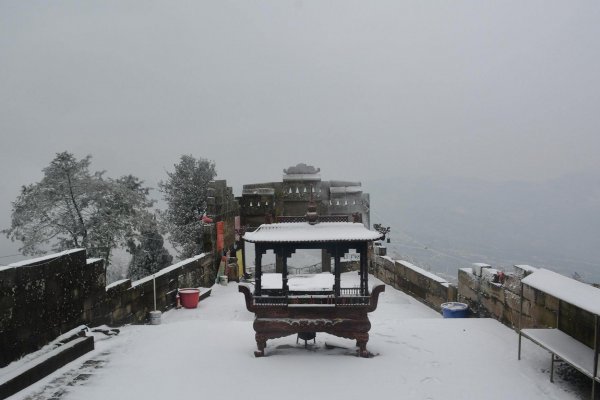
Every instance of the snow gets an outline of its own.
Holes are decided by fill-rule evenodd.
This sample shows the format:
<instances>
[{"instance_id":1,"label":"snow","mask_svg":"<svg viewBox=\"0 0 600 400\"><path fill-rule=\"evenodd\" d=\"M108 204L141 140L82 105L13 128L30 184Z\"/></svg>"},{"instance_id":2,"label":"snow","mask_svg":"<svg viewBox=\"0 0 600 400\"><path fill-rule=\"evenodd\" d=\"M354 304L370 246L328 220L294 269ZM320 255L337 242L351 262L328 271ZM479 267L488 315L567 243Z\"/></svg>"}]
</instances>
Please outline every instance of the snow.
<instances>
[{"instance_id":1,"label":"snow","mask_svg":"<svg viewBox=\"0 0 600 400\"><path fill-rule=\"evenodd\" d=\"M60 347L65 348L65 344L59 343L62 341L70 338L78 334L83 330L87 330L87 326L81 325L62 334L55 339L54 340L37 351L26 355L20 359L13 362L3 368L0 368L0 381L5 382L11 379L21 373L30 368L32 363L39 364L55 354L55 350Z\"/></svg>"},{"instance_id":2,"label":"snow","mask_svg":"<svg viewBox=\"0 0 600 400\"><path fill-rule=\"evenodd\" d=\"M594 350L573 338L567 334L557 329L522 329L523 335L533 340L554 353L558 355L579 370L585 373L589 376L593 376Z\"/></svg>"},{"instance_id":3,"label":"snow","mask_svg":"<svg viewBox=\"0 0 600 400\"><path fill-rule=\"evenodd\" d=\"M600 315L600 289L554 272L546 269L540 268L535 271L526 277L522 279L522 283L539 290L589 312L593 314Z\"/></svg>"},{"instance_id":4,"label":"snow","mask_svg":"<svg viewBox=\"0 0 600 400\"><path fill-rule=\"evenodd\" d=\"M484 263L472 263L472 264L474 267L487 268L491 267L491 265Z\"/></svg>"},{"instance_id":5,"label":"snow","mask_svg":"<svg viewBox=\"0 0 600 400\"><path fill-rule=\"evenodd\" d=\"M353 341L317 332L316 345L309 342L307 349L292 336L267 341L267 358L254 358L256 346L252 325L255 315L246 310L243 297L234 283L225 286L215 285L210 296L194 309L171 310L163 314L161 325L135 325L123 327L119 335L98 340L94 351L9 399L16 400L47 392L46 399L60 389L62 400L151 399L184 398L231 399L240 397L265 400L338 398L342 399L387 398L418 399L577 399L577 394L569 391L569 386L557 376L555 385L548 381L549 353L527 340L523 340L523 360L517 361L515 332L492 319L442 319L440 315L411 297L388 286L381 296L378 309L369 315L372 326L368 348L375 356L369 359L357 358ZM51 387L61 377L76 376L89 373L87 380L64 383L60 388ZM86 367L86 360L106 360L100 368ZM344 281L359 280L356 273L343 274ZM370 282L380 283L370 275Z\"/></svg>"},{"instance_id":6,"label":"snow","mask_svg":"<svg viewBox=\"0 0 600 400\"><path fill-rule=\"evenodd\" d=\"M521 264L519 265L515 265L514 267L525 272L530 273L534 272L538 270L539 269L530 265L525 264Z\"/></svg>"},{"instance_id":7,"label":"snow","mask_svg":"<svg viewBox=\"0 0 600 400\"><path fill-rule=\"evenodd\" d=\"M256 231L246 233L243 238L247 241L252 243L273 242L312 242L335 241L370 241L380 239L381 233L369 230L361 223L341 222L324 222L313 225L305 222L299 223L287 223L265 224L261 225Z\"/></svg>"},{"instance_id":8,"label":"snow","mask_svg":"<svg viewBox=\"0 0 600 400\"><path fill-rule=\"evenodd\" d=\"M129 279L123 279L121 280L120 280L113 282L106 286L106 290L108 290L114 287L118 286L127 281L129 281Z\"/></svg>"},{"instance_id":9,"label":"snow","mask_svg":"<svg viewBox=\"0 0 600 400\"><path fill-rule=\"evenodd\" d=\"M297 275L288 275L288 286L290 291L311 291L332 290L334 282L334 275L328 272L323 273L306 275L299 274ZM280 273L266 273L262 275L261 282L261 287L264 289L282 289L282 277ZM350 287L344 285L344 281L341 287Z\"/></svg>"},{"instance_id":10,"label":"snow","mask_svg":"<svg viewBox=\"0 0 600 400\"><path fill-rule=\"evenodd\" d=\"M14 263L7 265L9 266L0 267L0 271L5 270L10 268L27 266L41 263L47 261L51 261L60 257L73 253L84 250L86 249L78 248L76 249L66 250L61 252L48 255L32 259L29 259Z\"/></svg>"},{"instance_id":11,"label":"snow","mask_svg":"<svg viewBox=\"0 0 600 400\"><path fill-rule=\"evenodd\" d=\"M318 181L322 180L320 174L316 173L297 174L291 173L293 174L287 174L283 175L283 180L284 182L291 181Z\"/></svg>"},{"instance_id":12,"label":"snow","mask_svg":"<svg viewBox=\"0 0 600 400\"><path fill-rule=\"evenodd\" d=\"M413 264L403 260L399 261L399 262L407 268L412 270L420 274L421 275L425 276L429 279L438 282L447 286L449 285L449 282L433 273L421 268L414 265Z\"/></svg>"},{"instance_id":13,"label":"snow","mask_svg":"<svg viewBox=\"0 0 600 400\"><path fill-rule=\"evenodd\" d=\"M154 279L154 277L157 277L172 271L176 269L185 264L195 261L204 257L207 253L203 253L196 256L182 261L162 269L154 274L155 275L150 275L139 280L132 282L132 287L134 287Z\"/></svg>"},{"instance_id":14,"label":"snow","mask_svg":"<svg viewBox=\"0 0 600 400\"><path fill-rule=\"evenodd\" d=\"M343 187L330 187L330 192L332 195L341 194L351 194L362 193L362 187L358 186L345 186Z\"/></svg>"},{"instance_id":15,"label":"snow","mask_svg":"<svg viewBox=\"0 0 600 400\"><path fill-rule=\"evenodd\" d=\"M454 311L460 311L464 310L468 307L467 304L458 302L449 302L441 304L441 308L444 309Z\"/></svg>"},{"instance_id":16,"label":"snow","mask_svg":"<svg viewBox=\"0 0 600 400\"><path fill-rule=\"evenodd\" d=\"M181 294L192 294L199 293L199 289L191 288L188 288L184 289L180 289L179 292Z\"/></svg>"}]
</instances>

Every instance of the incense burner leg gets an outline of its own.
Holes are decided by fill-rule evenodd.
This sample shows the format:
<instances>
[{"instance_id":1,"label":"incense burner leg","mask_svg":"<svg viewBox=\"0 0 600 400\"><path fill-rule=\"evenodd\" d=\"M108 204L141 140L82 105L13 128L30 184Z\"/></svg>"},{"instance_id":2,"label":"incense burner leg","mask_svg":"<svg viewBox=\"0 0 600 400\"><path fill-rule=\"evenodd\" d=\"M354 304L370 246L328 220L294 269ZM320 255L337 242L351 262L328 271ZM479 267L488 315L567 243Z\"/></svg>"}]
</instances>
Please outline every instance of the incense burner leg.
<instances>
[{"instance_id":1,"label":"incense burner leg","mask_svg":"<svg viewBox=\"0 0 600 400\"><path fill-rule=\"evenodd\" d=\"M370 357L366 347L369 337L368 333L364 334L362 334L357 337L357 342L356 344L358 348L358 355L361 357L366 358Z\"/></svg>"},{"instance_id":2,"label":"incense burner leg","mask_svg":"<svg viewBox=\"0 0 600 400\"><path fill-rule=\"evenodd\" d=\"M257 345L258 350L254 352L255 357L262 357L265 355L264 351L266 347L266 344L267 340L265 336L259 333L255 334L255 338Z\"/></svg>"}]
</instances>

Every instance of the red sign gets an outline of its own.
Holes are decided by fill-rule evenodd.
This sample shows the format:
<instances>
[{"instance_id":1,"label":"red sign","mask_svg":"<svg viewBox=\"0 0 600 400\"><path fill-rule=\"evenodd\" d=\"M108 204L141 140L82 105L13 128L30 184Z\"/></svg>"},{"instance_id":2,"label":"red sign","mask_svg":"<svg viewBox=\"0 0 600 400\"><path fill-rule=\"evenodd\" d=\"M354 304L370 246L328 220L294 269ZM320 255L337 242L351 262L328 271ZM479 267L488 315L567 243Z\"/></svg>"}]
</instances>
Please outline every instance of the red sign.
<instances>
[{"instance_id":1,"label":"red sign","mask_svg":"<svg viewBox=\"0 0 600 400\"><path fill-rule=\"evenodd\" d=\"M221 221L216 223L217 237L217 251L220 252L224 249L224 222Z\"/></svg>"}]
</instances>

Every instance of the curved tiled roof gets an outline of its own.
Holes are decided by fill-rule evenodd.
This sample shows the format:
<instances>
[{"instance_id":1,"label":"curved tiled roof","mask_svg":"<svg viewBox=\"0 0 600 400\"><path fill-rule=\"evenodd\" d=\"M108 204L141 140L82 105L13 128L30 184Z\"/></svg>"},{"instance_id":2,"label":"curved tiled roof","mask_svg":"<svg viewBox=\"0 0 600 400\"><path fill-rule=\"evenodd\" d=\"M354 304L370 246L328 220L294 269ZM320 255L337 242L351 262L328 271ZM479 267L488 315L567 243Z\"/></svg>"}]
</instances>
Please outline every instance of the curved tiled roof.
<instances>
[{"instance_id":1,"label":"curved tiled roof","mask_svg":"<svg viewBox=\"0 0 600 400\"><path fill-rule=\"evenodd\" d=\"M248 232L244 235L243 239L249 242L256 243L313 242L357 241L372 241L380 239L383 236L378 232L369 230L361 223L344 222L320 223L313 225L303 222L298 223L287 223L263 224L255 232Z\"/></svg>"}]
</instances>

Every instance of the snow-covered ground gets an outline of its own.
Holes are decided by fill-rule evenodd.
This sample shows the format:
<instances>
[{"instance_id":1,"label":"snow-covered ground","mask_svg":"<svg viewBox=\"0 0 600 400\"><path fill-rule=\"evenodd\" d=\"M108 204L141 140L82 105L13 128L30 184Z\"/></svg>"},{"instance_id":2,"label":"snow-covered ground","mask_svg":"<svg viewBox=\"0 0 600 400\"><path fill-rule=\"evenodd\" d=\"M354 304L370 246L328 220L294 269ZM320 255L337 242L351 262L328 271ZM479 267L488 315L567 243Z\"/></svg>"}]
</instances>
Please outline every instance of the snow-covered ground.
<instances>
[{"instance_id":1,"label":"snow-covered ground","mask_svg":"<svg viewBox=\"0 0 600 400\"><path fill-rule=\"evenodd\" d=\"M372 326L368 348L375 356L369 359L355 357L354 342L318 332L316 345L309 345L307 349L292 336L268 341L267 357L255 359L253 352L256 347L252 325L253 315L245 309L243 297L237 290L237 284L231 283L227 286L215 286L210 297L200 303L197 309L172 310L163 314L161 326L137 325L124 327L118 336L97 336L96 350L9 399L48 399L52 398L97 400L116 399L175 399L190 398L213 399L243 398L264 400L337 398L343 399L386 398L423 399L575 399L580 397L564 382L549 383L548 371L550 355L525 339L522 360L517 362L517 334L492 319L446 319L414 299L388 286L380 298L379 308L370 315ZM355 279L356 273L344 274L344 280ZM370 283L379 282L371 276Z\"/></svg>"}]
</instances>

